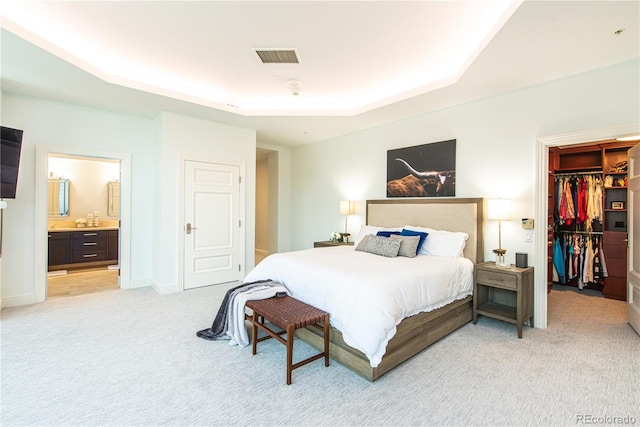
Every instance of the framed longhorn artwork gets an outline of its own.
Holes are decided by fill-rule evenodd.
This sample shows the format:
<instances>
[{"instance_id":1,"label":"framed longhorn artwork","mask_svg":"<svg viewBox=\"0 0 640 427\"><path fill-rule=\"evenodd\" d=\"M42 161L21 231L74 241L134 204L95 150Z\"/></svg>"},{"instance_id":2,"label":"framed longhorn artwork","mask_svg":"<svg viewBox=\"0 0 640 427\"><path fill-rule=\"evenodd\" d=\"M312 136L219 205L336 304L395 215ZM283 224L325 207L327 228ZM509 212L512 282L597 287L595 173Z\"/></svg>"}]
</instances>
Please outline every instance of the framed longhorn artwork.
<instances>
[{"instance_id":1,"label":"framed longhorn artwork","mask_svg":"<svg viewBox=\"0 0 640 427\"><path fill-rule=\"evenodd\" d=\"M455 197L455 189L456 139L397 149L387 150L387 197Z\"/></svg>"}]
</instances>

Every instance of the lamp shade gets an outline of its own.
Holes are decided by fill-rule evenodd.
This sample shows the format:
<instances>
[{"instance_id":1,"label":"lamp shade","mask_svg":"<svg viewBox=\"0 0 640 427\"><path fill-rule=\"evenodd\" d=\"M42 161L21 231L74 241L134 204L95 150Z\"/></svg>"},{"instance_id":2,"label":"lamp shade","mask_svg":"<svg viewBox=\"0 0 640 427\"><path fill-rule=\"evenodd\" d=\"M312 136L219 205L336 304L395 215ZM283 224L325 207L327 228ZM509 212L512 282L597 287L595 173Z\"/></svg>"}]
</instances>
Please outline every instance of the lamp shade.
<instances>
[{"instance_id":1,"label":"lamp shade","mask_svg":"<svg viewBox=\"0 0 640 427\"><path fill-rule=\"evenodd\" d=\"M510 204L511 204L509 199L488 199L487 208L487 219L492 220L510 220Z\"/></svg>"},{"instance_id":2,"label":"lamp shade","mask_svg":"<svg viewBox=\"0 0 640 427\"><path fill-rule=\"evenodd\" d=\"M354 214L355 213L354 204L352 201L340 201L339 208L340 214L345 216Z\"/></svg>"}]
</instances>

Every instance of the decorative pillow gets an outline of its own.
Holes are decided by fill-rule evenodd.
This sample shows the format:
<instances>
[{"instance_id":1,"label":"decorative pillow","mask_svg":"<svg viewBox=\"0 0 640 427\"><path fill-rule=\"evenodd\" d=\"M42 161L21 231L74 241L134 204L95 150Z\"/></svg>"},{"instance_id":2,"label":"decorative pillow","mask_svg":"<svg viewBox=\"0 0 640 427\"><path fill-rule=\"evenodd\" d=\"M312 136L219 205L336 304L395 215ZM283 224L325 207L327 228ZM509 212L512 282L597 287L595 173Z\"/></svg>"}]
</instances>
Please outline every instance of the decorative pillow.
<instances>
[{"instance_id":1,"label":"decorative pillow","mask_svg":"<svg viewBox=\"0 0 640 427\"><path fill-rule=\"evenodd\" d=\"M387 257L397 257L401 243L401 241L384 237L370 235L368 241L365 251L370 253Z\"/></svg>"},{"instance_id":2,"label":"decorative pillow","mask_svg":"<svg viewBox=\"0 0 640 427\"><path fill-rule=\"evenodd\" d=\"M410 257L411 258L416 257L417 253L417 249L419 245L420 241L420 236L409 236L395 235L391 235L390 238L395 240L399 240L402 242L399 249L398 256Z\"/></svg>"},{"instance_id":3,"label":"decorative pillow","mask_svg":"<svg viewBox=\"0 0 640 427\"><path fill-rule=\"evenodd\" d=\"M386 230L382 231L379 231L375 234L378 236L385 237L389 237L392 235L401 235L401 231L391 231Z\"/></svg>"},{"instance_id":4,"label":"decorative pillow","mask_svg":"<svg viewBox=\"0 0 640 427\"><path fill-rule=\"evenodd\" d=\"M362 225L360 230L358 234L354 240L354 245L357 246L364 236L372 234L375 235L379 231L401 231L403 227L383 227L366 225Z\"/></svg>"},{"instance_id":5,"label":"decorative pillow","mask_svg":"<svg viewBox=\"0 0 640 427\"><path fill-rule=\"evenodd\" d=\"M363 236L359 243L355 246L355 250L358 251L365 251L370 237L374 235L369 234L371 235L367 235Z\"/></svg>"},{"instance_id":6,"label":"decorative pillow","mask_svg":"<svg viewBox=\"0 0 640 427\"><path fill-rule=\"evenodd\" d=\"M423 245L419 250L419 254L447 257L462 257L466 242L469 237L467 233L461 232L455 232L443 230L437 230L425 227L405 226L405 229L424 232L428 232L429 236Z\"/></svg>"},{"instance_id":7,"label":"decorative pillow","mask_svg":"<svg viewBox=\"0 0 640 427\"><path fill-rule=\"evenodd\" d=\"M421 231L410 230L406 229L403 228L402 232L401 233L402 236L418 236L419 238L419 242L416 251L416 255L418 254L426 239L429 233Z\"/></svg>"}]
</instances>

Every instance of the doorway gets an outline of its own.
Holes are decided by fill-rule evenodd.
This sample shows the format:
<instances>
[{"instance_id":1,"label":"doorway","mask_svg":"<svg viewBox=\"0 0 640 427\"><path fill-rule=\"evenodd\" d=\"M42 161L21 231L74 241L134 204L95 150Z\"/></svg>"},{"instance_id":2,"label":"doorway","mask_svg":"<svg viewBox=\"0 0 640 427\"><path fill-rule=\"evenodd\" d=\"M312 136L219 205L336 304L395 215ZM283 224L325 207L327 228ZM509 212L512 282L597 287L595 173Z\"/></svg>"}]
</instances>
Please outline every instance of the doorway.
<instances>
[{"instance_id":1,"label":"doorway","mask_svg":"<svg viewBox=\"0 0 640 427\"><path fill-rule=\"evenodd\" d=\"M119 289L119 235L119 222L120 200L119 195L120 173L120 161L116 159L71 156L52 154L48 156L48 177L47 196L48 220L47 224L48 244L47 298L65 297Z\"/></svg>"},{"instance_id":2,"label":"doorway","mask_svg":"<svg viewBox=\"0 0 640 427\"><path fill-rule=\"evenodd\" d=\"M271 254L277 252L278 244L278 181L279 151L263 148L256 149L256 191L255 204L256 208L255 231L255 242L254 265L256 265L266 257Z\"/></svg>"},{"instance_id":3,"label":"doorway","mask_svg":"<svg viewBox=\"0 0 640 427\"><path fill-rule=\"evenodd\" d=\"M557 147L609 139L638 133L639 123L633 123L618 126L546 137L537 138L536 216L544 221L548 217L549 209L548 197L549 175L549 160L548 151L549 147ZM535 236L536 246L535 251L536 255L535 266L536 272L543 272L535 274L534 295L534 309L535 327L547 328L547 297L548 289L547 278L548 264L547 260L548 246L548 229L545 225L536 229Z\"/></svg>"},{"instance_id":4,"label":"doorway","mask_svg":"<svg viewBox=\"0 0 640 427\"><path fill-rule=\"evenodd\" d=\"M47 293L49 254L49 208L48 203L49 185L49 157L85 159L106 162L114 162L119 164L119 211L115 221L119 221L117 240L111 247L117 248L117 270L112 270L119 274L119 287L125 289L130 287L130 192L131 160L129 154L102 151L83 148L65 147L52 147L37 145L36 150L36 246L35 260L36 265L35 302L44 302L47 298ZM88 208L81 208L77 215L69 216L66 224L73 225L73 231L76 231L75 220L81 217L88 221L88 212L95 214L96 207ZM106 193L104 193L104 215L100 207L98 211L98 224L109 219ZM69 206L73 210L73 192L70 191ZM84 231L90 229L85 223ZM115 178L109 175L109 179Z\"/></svg>"},{"instance_id":5,"label":"doorway","mask_svg":"<svg viewBox=\"0 0 640 427\"><path fill-rule=\"evenodd\" d=\"M554 243L549 246L548 283L555 289L563 285L577 288L582 291L593 290L597 296L626 301L627 249L629 220L627 213L627 186L628 150L638 142L609 140L549 148L549 208L548 219L549 241Z\"/></svg>"}]
</instances>

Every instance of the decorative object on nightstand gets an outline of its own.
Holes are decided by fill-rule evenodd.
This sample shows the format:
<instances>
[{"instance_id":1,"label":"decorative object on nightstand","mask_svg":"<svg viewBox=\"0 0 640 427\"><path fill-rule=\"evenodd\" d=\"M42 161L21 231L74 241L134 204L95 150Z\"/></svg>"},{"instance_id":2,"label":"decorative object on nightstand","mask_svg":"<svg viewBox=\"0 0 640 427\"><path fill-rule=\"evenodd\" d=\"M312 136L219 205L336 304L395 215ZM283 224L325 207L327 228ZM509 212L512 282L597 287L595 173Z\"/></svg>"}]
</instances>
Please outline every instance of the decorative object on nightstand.
<instances>
[{"instance_id":1,"label":"decorative object on nightstand","mask_svg":"<svg viewBox=\"0 0 640 427\"><path fill-rule=\"evenodd\" d=\"M518 333L518 338L522 338L523 323L528 320L533 327L533 283L534 271L533 267L520 268L512 266L508 268L497 267L494 262L486 262L475 266L474 276L473 315L473 324L477 323L478 314L516 324Z\"/></svg>"},{"instance_id":2,"label":"decorative object on nightstand","mask_svg":"<svg viewBox=\"0 0 640 427\"><path fill-rule=\"evenodd\" d=\"M330 241L334 243L337 243L342 241L342 237L341 233L337 232L333 231L335 232L332 232L330 237Z\"/></svg>"},{"instance_id":3,"label":"decorative object on nightstand","mask_svg":"<svg viewBox=\"0 0 640 427\"><path fill-rule=\"evenodd\" d=\"M339 211L341 215L345 216L345 229L344 233L341 233L342 240L344 243L348 243L350 234L348 232L348 216L355 213L355 204L351 201L348 200L344 201L340 201L339 207Z\"/></svg>"},{"instance_id":4,"label":"decorative object on nightstand","mask_svg":"<svg viewBox=\"0 0 640 427\"><path fill-rule=\"evenodd\" d=\"M501 245L501 229L502 221L510 219L510 199L498 199L488 199L487 211L488 209L487 219L492 220L498 220L499 238L499 248L492 250L496 255L496 259L495 266L502 268L509 268L511 265L505 262L505 257L506 249L503 249Z\"/></svg>"}]
</instances>

